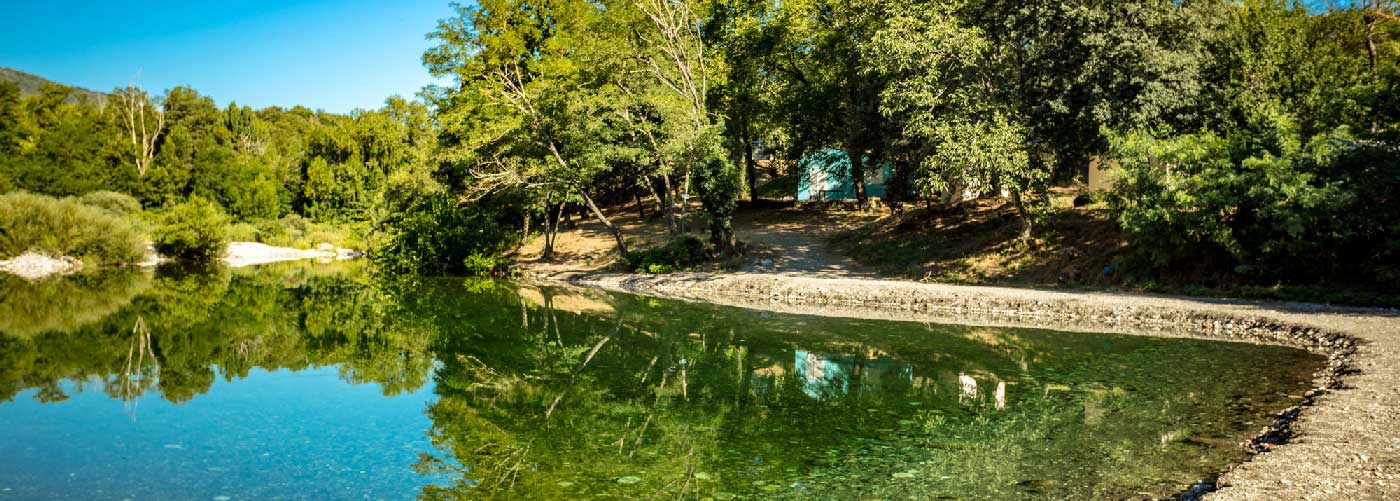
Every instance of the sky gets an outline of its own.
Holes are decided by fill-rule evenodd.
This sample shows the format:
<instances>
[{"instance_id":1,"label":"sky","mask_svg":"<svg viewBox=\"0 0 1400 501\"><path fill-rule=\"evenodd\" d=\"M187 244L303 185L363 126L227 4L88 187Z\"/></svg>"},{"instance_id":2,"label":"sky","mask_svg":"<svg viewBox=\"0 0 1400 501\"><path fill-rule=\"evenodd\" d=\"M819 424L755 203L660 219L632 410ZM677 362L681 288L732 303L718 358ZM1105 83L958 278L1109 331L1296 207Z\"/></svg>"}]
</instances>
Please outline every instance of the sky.
<instances>
[{"instance_id":1,"label":"sky","mask_svg":"<svg viewBox=\"0 0 1400 501\"><path fill-rule=\"evenodd\" d=\"M165 0L0 0L0 64L62 83L105 92L134 82L156 95L174 86L188 85L224 106L231 101L255 107L300 105L332 112L377 108L391 95L410 97L433 80L421 63L422 52L434 44L424 36L435 29L438 20L455 15L448 0Z\"/></svg>"}]
</instances>

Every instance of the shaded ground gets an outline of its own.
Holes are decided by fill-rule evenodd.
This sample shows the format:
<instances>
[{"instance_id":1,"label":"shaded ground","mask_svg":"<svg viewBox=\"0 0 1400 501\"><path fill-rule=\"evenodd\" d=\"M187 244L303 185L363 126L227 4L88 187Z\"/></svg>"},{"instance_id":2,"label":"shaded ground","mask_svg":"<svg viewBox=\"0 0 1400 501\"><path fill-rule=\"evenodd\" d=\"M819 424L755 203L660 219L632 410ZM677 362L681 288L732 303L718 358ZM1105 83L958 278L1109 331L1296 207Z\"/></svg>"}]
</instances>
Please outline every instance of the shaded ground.
<instances>
[{"instance_id":1,"label":"shaded ground","mask_svg":"<svg viewBox=\"0 0 1400 501\"><path fill-rule=\"evenodd\" d=\"M873 271L841 253L829 244L830 238L837 234L874 221L881 216L874 212L783 209L779 210L752 210L739 213L735 219L736 236L751 247L743 271L759 273L772 273L827 277L874 276Z\"/></svg>"},{"instance_id":2,"label":"shaded ground","mask_svg":"<svg viewBox=\"0 0 1400 501\"><path fill-rule=\"evenodd\" d=\"M981 200L966 203L956 208L934 209L920 207L887 216L874 223L839 233L833 240L834 246L857 261L869 266L883 276L945 283L1027 285L1097 285L1106 283L1104 271L1114 257L1124 252L1128 245L1105 209L1073 209L1068 206L1073 195L1059 196L1058 207L1051 210L1036 227L1034 240L1028 242L1019 240L1021 223L1010 203L1000 200Z\"/></svg>"},{"instance_id":3,"label":"shaded ground","mask_svg":"<svg viewBox=\"0 0 1400 501\"><path fill-rule=\"evenodd\" d=\"M734 220L736 236L749 247L740 267L742 271L832 277L873 275L872 271L831 247L828 242L833 235L876 221L881 213L849 210L803 210L778 206L740 209ZM516 260L524 269L535 272L592 271L606 269L618 261L611 236L595 218L577 221L575 228L561 230L555 248L557 253L552 261L541 261L544 243L543 237L535 237L515 253ZM670 239L665 222L650 212L644 221L633 207L607 211L608 216L623 232L631 248L638 249L660 245ZM697 209L692 209L688 227L693 235L705 238L708 230Z\"/></svg>"}]
</instances>

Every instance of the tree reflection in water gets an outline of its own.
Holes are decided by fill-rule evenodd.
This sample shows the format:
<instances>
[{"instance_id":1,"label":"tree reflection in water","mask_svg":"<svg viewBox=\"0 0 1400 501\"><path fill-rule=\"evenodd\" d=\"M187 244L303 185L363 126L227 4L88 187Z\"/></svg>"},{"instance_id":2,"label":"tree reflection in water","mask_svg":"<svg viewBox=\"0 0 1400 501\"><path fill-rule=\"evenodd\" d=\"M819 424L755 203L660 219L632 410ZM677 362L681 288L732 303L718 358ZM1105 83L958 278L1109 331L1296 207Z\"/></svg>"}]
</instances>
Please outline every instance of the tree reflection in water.
<instances>
[{"instance_id":1,"label":"tree reflection in water","mask_svg":"<svg viewBox=\"0 0 1400 501\"><path fill-rule=\"evenodd\" d=\"M149 390L174 403L207 393L216 377L231 382L255 370L334 366L348 384L377 384L388 397L431 385L436 398L426 404L431 444L413 467L428 477L448 480L422 489L423 498L502 497L903 497L943 493L961 496L1121 497L1143 492L1167 495L1238 456L1239 450L1212 446L1240 436L1305 382L1318 359L1285 349L1192 341L787 316L586 291L445 279L413 284L375 281L349 263L328 268L292 265L240 270L164 271L146 279L140 293L105 316L0 336L0 398L9 399L28 387L46 402L63 399L59 382L100 380L107 395L132 403ZM1241 411L1241 398L1255 405Z\"/></svg>"}]
</instances>

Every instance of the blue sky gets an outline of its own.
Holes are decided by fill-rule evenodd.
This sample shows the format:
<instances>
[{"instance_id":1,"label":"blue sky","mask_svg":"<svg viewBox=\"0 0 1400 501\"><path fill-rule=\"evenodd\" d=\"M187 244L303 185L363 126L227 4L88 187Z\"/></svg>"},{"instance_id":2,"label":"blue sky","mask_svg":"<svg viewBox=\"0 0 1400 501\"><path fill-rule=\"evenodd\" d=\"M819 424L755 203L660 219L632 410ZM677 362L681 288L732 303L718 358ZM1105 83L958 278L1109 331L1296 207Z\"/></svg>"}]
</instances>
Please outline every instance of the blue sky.
<instances>
[{"instance_id":1,"label":"blue sky","mask_svg":"<svg viewBox=\"0 0 1400 501\"><path fill-rule=\"evenodd\" d=\"M62 0L0 0L0 64L64 83L106 92L135 81L154 94L178 85L188 85L224 105L231 101L256 107L301 105L333 112L379 107L389 95L411 96L428 83L434 83L421 63L421 53L433 43L424 36L435 28L437 20L454 15L448 0L341 0L171 1L149 0L88 1Z\"/></svg>"}]
</instances>

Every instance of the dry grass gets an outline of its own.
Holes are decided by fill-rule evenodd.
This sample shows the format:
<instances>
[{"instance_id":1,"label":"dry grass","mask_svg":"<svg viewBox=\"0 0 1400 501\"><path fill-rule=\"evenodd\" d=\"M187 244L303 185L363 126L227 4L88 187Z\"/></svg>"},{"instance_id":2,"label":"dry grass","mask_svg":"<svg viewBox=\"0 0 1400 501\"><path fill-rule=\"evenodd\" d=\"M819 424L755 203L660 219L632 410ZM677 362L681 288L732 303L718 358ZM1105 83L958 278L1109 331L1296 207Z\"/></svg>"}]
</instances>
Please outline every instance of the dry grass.
<instances>
[{"instance_id":1,"label":"dry grass","mask_svg":"<svg viewBox=\"0 0 1400 501\"><path fill-rule=\"evenodd\" d=\"M1117 226L1102 208L1068 208L1070 197L1058 196L1055 206L1037 228L1033 240L1018 240L1021 224L1010 204L1002 200L977 200L952 209L919 208L888 216L859 228L841 233L833 239L834 245L860 262L887 276L947 283L1024 285L1102 285L1107 283L1103 270L1115 257L1126 251L1127 244Z\"/></svg>"}]
</instances>

